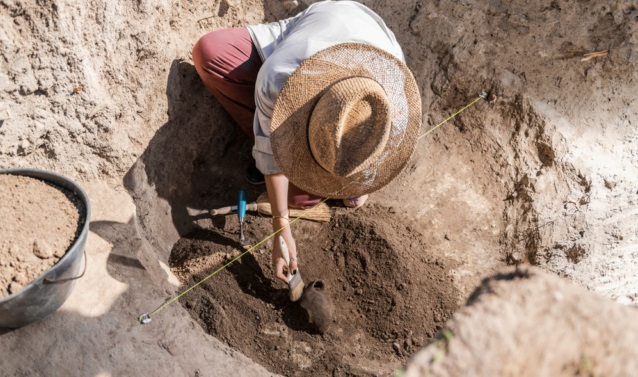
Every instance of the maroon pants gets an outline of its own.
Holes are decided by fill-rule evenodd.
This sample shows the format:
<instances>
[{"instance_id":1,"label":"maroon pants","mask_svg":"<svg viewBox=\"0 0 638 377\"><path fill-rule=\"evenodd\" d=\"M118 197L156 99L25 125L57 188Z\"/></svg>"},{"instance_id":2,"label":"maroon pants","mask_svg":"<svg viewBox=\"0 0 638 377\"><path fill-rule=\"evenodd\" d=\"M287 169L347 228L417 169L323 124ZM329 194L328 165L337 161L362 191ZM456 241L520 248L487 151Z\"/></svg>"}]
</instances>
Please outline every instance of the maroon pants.
<instances>
[{"instance_id":1,"label":"maroon pants","mask_svg":"<svg viewBox=\"0 0 638 377\"><path fill-rule=\"evenodd\" d=\"M254 96L256 77L262 65L261 59L247 29L241 26L240 28L223 29L211 32L203 36L195 45L192 54L194 65L209 92L216 98L237 124L250 138L254 141L253 122L255 110ZM304 209L309 208L320 202L322 198L309 194L290 183L288 192L290 207Z\"/></svg>"}]
</instances>

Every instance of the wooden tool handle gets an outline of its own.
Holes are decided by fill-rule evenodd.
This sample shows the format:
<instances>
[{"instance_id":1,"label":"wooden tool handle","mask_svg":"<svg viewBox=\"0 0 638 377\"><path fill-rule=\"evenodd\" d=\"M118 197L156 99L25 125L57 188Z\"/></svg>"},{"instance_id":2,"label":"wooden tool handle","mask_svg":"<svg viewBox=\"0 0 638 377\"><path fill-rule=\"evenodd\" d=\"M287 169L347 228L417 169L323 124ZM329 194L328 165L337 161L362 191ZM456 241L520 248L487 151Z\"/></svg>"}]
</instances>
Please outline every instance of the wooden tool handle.
<instances>
[{"instance_id":1,"label":"wooden tool handle","mask_svg":"<svg viewBox=\"0 0 638 377\"><path fill-rule=\"evenodd\" d=\"M228 206L210 210L210 215L212 216L221 215L225 215L231 213L237 212L237 205L232 205L234 206ZM257 203L249 203L247 204L246 205L246 210L251 211L257 211L258 209Z\"/></svg>"},{"instance_id":2,"label":"wooden tool handle","mask_svg":"<svg viewBox=\"0 0 638 377\"><path fill-rule=\"evenodd\" d=\"M237 207L238 206L234 205L232 206L228 206L210 210L210 213L212 216L229 214L230 213L235 212L237 211Z\"/></svg>"},{"instance_id":3,"label":"wooden tool handle","mask_svg":"<svg viewBox=\"0 0 638 377\"><path fill-rule=\"evenodd\" d=\"M290 265L290 260L289 251L286 243L283 237L282 236L278 236L281 247L282 255L286 263L286 267Z\"/></svg>"}]
</instances>

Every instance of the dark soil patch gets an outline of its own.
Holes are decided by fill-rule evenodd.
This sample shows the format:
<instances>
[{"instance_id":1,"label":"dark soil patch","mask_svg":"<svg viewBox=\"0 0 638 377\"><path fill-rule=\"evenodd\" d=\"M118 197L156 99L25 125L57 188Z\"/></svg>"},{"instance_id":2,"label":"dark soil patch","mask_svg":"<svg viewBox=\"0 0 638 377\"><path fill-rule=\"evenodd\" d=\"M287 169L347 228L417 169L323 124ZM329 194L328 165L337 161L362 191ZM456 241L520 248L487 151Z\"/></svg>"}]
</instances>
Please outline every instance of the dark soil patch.
<instances>
[{"instance_id":1,"label":"dark soil patch","mask_svg":"<svg viewBox=\"0 0 638 377\"><path fill-rule=\"evenodd\" d=\"M457 293L448 274L452 263L433 256L417 231L402 223L401 216L379 207L369 206L356 211L339 210L331 222L324 224L300 222L293 224L300 257L300 269L306 282L316 279L323 279L335 308L334 321L323 336L309 324L304 310L297 304L289 301L283 285L274 279L270 266L270 245L254 250L179 300L206 331L247 355L273 372L294 376L354 375L359 376L390 375L404 364L410 354L416 351L432 337L457 308ZM179 240L172 251L170 262L173 270L187 287L194 284L240 253L237 241L237 223L234 217L228 217L223 228L200 229ZM267 219L251 217L248 226L253 241L269 234L270 227Z\"/></svg>"}]
</instances>

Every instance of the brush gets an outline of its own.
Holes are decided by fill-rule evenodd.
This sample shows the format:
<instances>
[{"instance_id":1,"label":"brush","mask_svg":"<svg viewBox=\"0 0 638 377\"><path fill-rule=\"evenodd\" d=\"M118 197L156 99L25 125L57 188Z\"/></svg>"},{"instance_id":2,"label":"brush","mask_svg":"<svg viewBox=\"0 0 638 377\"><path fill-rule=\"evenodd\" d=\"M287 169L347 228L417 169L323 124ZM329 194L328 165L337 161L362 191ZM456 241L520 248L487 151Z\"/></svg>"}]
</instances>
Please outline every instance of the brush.
<instances>
[{"instance_id":1,"label":"brush","mask_svg":"<svg viewBox=\"0 0 638 377\"><path fill-rule=\"evenodd\" d=\"M291 271L290 266L290 258L288 248L283 236L278 236L281 247L282 255L288 267L288 274L289 296L290 300L294 302L298 301L301 297L303 293L304 289L304 283L301 277L301 275L298 269Z\"/></svg>"},{"instance_id":2,"label":"brush","mask_svg":"<svg viewBox=\"0 0 638 377\"><path fill-rule=\"evenodd\" d=\"M330 221L331 215L330 207L325 203L321 203L304 214L305 210L289 208L289 216L294 218L299 217L303 214L303 219L319 222L326 222ZM246 204L246 210L248 211L257 212L264 215L272 215L271 205L270 204L267 193L262 193L255 202ZM197 216L206 214L210 214L211 216L224 215L231 213L237 212L238 209L236 205L207 210L198 210L187 207L187 211L190 216Z\"/></svg>"}]
</instances>

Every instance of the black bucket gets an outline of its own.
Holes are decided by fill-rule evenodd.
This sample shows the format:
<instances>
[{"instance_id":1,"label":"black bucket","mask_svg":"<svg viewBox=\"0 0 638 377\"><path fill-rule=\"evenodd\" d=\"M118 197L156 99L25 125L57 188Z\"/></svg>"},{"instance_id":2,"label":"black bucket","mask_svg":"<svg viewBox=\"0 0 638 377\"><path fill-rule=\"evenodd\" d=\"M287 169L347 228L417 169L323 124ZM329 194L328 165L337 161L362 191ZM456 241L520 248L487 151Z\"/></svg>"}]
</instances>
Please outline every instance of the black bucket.
<instances>
[{"instance_id":1,"label":"black bucket","mask_svg":"<svg viewBox=\"0 0 638 377\"><path fill-rule=\"evenodd\" d=\"M66 300L74 287L76 279L83 275L84 271L80 273L81 262L89 229L90 215L90 205L87 194L75 183L66 177L49 171L31 169L17 168L0 170L0 174L9 174L26 176L39 179L55 186L61 187L75 195L82 205L80 209L80 215L76 237L64 256L52 267L22 289L15 293L0 299L0 328L17 328L42 319L59 308Z\"/></svg>"}]
</instances>

